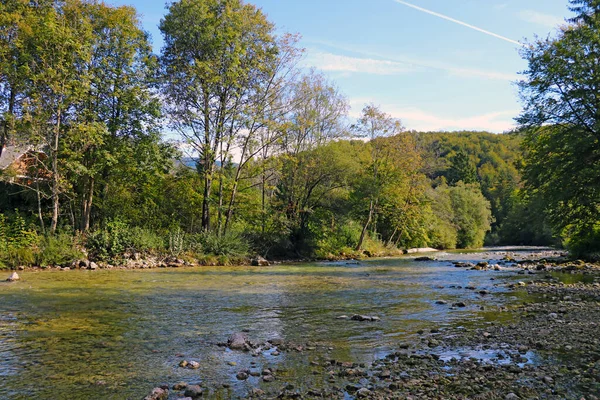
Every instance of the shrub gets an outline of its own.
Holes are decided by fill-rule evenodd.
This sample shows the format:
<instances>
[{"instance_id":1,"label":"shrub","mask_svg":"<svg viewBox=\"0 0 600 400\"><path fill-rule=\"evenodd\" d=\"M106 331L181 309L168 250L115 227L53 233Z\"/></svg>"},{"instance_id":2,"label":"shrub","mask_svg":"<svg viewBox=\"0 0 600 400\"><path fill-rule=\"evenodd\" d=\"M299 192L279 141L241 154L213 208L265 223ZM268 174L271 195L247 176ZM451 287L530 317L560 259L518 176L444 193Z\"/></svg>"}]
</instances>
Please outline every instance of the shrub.
<instances>
[{"instance_id":1,"label":"shrub","mask_svg":"<svg viewBox=\"0 0 600 400\"><path fill-rule=\"evenodd\" d=\"M164 250L164 241L162 237L151 231L138 227L131 227L126 223L118 219L114 219L106 223L105 227L90 234L86 241L86 246L93 258L101 260L114 260L119 258L126 252L135 252L148 253Z\"/></svg>"},{"instance_id":2,"label":"shrub","mask_svg":"<svg viewBox=\"0 0 600 400\"><path fill-rule=\"evenodd\" d=\"M567 238L565 242L571 256L575 258L579 258L594 262L600 262L600 222L591 227L581 228L568 227L565 231L564 234Z\"/></svg>"},{"instance_id":3,"label":"shrub","mask_svg":"<svg viewBox=\"0 0 600 400\"><path fill-rule=\"evenodd\" d=\"M202 246L203 253L212 254L217 256L240 257L244 257L248 255L249 251L249 245L245 238L243 238L239 233L229 233L222 235L212 232L201 233L198 239Z\"/></svg>"},{"instance_id":4,"label":"shrub","mask_svg":"<svg viewBox=\"0 0 600 400\"><path fill-rule=\"evenodd\" d=\"M65 233L60 233L57 235L44 237L40 242L39 247L39 251L36 255L36 265L58 265L65 266L84 256L83 252L76 247L76 238L69 234Z\"/></svg>"}]
</instances>

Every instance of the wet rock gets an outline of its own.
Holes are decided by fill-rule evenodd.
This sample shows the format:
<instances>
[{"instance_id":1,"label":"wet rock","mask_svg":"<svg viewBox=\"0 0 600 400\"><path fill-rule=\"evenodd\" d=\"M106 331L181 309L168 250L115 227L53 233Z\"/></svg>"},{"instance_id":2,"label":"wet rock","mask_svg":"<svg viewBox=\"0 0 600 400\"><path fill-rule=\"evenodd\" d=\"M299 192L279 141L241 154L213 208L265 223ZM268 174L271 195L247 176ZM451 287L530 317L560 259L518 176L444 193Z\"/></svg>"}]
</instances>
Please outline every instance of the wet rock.
<instances>
[{"instance_id":1,"label":"wet rock","mask_svg":"<svg viewBox=\"0 0 600 400\"><path fill-rule=\"evenodd\" d=\"M358 321L379 321L380 319L379 317L375 316L360 315L356 314L351 317L351 320Z\"/></svg>"},{"instance_id":2,"label":"wet rock","mask_svg":"<svg viewBox=\"0 0 600 400\"><path fill-rule=\"evenodd\" d=\"M275 379L273 375L264 375L262 379L263 379L264 382L273 382Z\"/></svg>"},{"instance_id":3,"label":"wet rock","mask_svg":"<svg viewBox=\"0 0 600 400\"><path fill-rule=\"evenodd\" d=\"M166 400L168 399L169 391L165 389L159 387L152 389L151 393L146 396L145 396L143 400Z\"/></svg>"},{"instance_id":4,"label":"wet rock","mask_svg":"<svg viewBox=\"0 0 600 400\"><path fill-rule=\"evenodd\" d=\"M184 360L182 360L178 365L180 366L178 367L186 368L188 365L188 361Z\"/></svg>"},{"instance_id":5,"label":"wet rock","mask_svg":"<svg viewBox=\"0 0 600 400\"><path fill-rule=\"evenodd\" d=\"M505 400L516 400L520 399L519 396L518 396L514 393L510 393L505 396Z\"/></svg>"},{"instance_id":6,"label":"wet rock","mask_svg":"<svg viewBox=\"0 0 600 400\"><path fill-rule=\"evenodd\" d=\"M248 373L244 371L240 371L236 376L237 379L240 380L247 380L248 378Z\"/></svg>"},{"instance_id":7,"label":"wet rock","mask_svg":"<svg viewBox=\"0 0 600 400\"><path fill-rule=\"evenodd\" d=\"M247 347L248 339L247 337L244 333L239 332L232 334L229 338L227 344L230 349L235 350L245 350Z\"/></svg>"},{"instance_id":8,"label":"wet rock","mask_svg":"<svg viewBox=\"0 0 600 400\"><path fill-rule=\"evenodd\" d=\"M347 392L351 393L355 393L359 391L362 387L358 385L354 384L348 384L345 388Z\"/></svg>"},{"instance_id":9,"label":"wet rock","mask_svg":"<svg viewBox=\"0 0 600 400\"><path fill-rule=\"evenodd\" d=\"M346 315L343 315L336 317L336 319L346 319L350 318Z\"/></svg>"},{"instance_id":10,"label":"wet rock","mask_svg":"<svg viewBox=\"0 0 600 400\"><path fill-rule=\"evenodd\" d=\"M258 257L252 259L251 261L251 265L254 266L268 266L270 265L269 261L265 259L262 257L258 256Z\"/></svg>"},{"instance_id":11,"label":"wet rock","mask_svg":"<svg viewBox=\"0 0 600 400\"><path fill-rule=\"evenodd\" d=\"M172 390L176 390L178 391L186 389L188 385L186 382L181 382L174 384L172 388L174 389Z\"/></svg>"},{"instance_id":12,"label":"wet rock","mask_svg":"<svg viewBox=\"0 0 600 400\"><path fill-rule=\"evenodd\" d=\"M250 392L250 396L256 397L260 397L264 396L265 392L262 390L258 388L253 388Z\"/></svg>"},{"instance_id":13,"label":"wet rock","mask_svg":"<svg viewBox=\"0 0 600 400\"><path fill-rule=\"evenodd\" d=\"M438 300L434 303L436 304L441 305L446 305L448 302L444 300Z\"/></svg>"},{"instance_id":14,"label":"wet rock","mask_svg":"<svg viewBox=\"0 0 600 400\"><path fill-rule=\"evenodd\" d=\"M463 302L456 302L452 304L453 307L457 307L462 308L466 307L466 304Z\"/></svg>"},{"instance_id":15,"label":"wet rock","mask_svg":"<svg viewBox=\"0 0 600 400\"><path fill-rule=\"evenodd\" d=\"M19 275L15 272L11 272L13 273L5 280L9 282L14 282L20 280L20 279Z\"/></svg>"},{"instance_id":16,"label":"wet rock","mask_svg":"<svg viewBox=\"0 0 600 400\"><path fill-rule=\"evenodd\" d=\"M187 367L187 368L192 369L198 369L200 367L200 363L195 361L189 361Z\"/></svg>"},{"instance_id":17,"label":"wet rock","mask_svg":"<svg viewBox=\"0 0 600 400\"><path fill-rule=\"evenodd\" d=\"M431 261L435 261L435 258L430 257L426 256L421 256L423 257L417 257L413 260L415 261L422 262Z\"/></svg>"},{"instance_id":18,"label":"wet rock","mask_svg":"<svg viewBox=\"0 0 600 400\"><path fill-rule=\"evenodd\" d=\"M184 393L184 395L190 397L194 399L202 396L203 392L203 389L198 385L189 385L186 389Z\"/></svg>"}]
</instances>

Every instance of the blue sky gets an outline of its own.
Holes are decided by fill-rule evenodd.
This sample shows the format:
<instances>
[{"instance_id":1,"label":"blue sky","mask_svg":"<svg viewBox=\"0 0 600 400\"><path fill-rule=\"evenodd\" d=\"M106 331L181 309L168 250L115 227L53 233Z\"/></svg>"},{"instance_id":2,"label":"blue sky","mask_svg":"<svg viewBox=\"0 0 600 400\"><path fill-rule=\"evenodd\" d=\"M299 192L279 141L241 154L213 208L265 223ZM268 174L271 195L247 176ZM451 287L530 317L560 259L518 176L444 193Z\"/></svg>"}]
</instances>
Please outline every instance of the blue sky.
<instances>
[{"instance_id":1,"label":"blue sky","mask_svg":"<svg viewBox=\"0 0 600 400\"><path fill-rule=\"evenodd\" d=\"M519 55L517 41L553 34L569 15L567 0L381 0L255 0L250 2L261 8L281 32L299 33L303 36L300 45L307 49L302 65L315 67L330 77L347 97L351 107L351 116L358 116L364 104L372 102L403 122L408 129L425 130L485 130L501 132L512 128L520 109L515 82L526 65ZM133 5L138 9L145 29L151 33L156 53L163 43L157 26L165 11L165 3L160 1L116 0L107 3Z\"/></svg>"}]
</instances>

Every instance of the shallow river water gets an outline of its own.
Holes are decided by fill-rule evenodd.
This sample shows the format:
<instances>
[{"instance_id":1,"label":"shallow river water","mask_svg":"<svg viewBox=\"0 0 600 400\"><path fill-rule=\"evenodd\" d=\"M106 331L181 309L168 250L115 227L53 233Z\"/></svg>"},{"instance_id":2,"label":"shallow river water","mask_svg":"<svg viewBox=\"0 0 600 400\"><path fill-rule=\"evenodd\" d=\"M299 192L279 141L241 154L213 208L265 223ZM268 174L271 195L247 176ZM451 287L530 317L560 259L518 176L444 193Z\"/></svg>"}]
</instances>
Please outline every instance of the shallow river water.
<instances>
[{"instance_id":1,"label":"shallow river water","mask_svg":"<svg viewBox=\"0 0 600 400\"><path fill-rule=\"evenodd\" d=\"M292 383L297 387L318 386L320 377L309 373L309 360L332 358L343 361L370 362L396 349L399 343L417 339L419 329L439 328L457 323L482 324L502 318L497 306L522 300L494 285L519 278L514 271L474 271L454 267L450 261L478 261L484 258L494 264L505 256L505 248L479 253L436 253L437 262L414 262L415 255L399 258L349 262L279 265L268 267L214 267L142 270L23 272L19 283L0 283L0 399L140 399L158 384L182 381L204 383L212 387L230 386L210 393L214 398L228 398L246 395L249 387L260 386L257 378L238 382L235 373L251 364L277 368L282 381ZM244 330L254 342L277 338L318 348L310 353L283 352L277 357L268 352L257 357L216 346L231 334ZM381 318L377 323L336 319L341 315L371 315ZM183 359L198 361L201 367L196 370L179 368L178 363ZM457 301L465 302L468 307L451 309L450 305ZM476 292L484 289L492 292L483 296ZM436 300L447 300L447 305L436 304ZM476 287L477 291L465 289L465 285Z\"/></svg>"}]
</instances>

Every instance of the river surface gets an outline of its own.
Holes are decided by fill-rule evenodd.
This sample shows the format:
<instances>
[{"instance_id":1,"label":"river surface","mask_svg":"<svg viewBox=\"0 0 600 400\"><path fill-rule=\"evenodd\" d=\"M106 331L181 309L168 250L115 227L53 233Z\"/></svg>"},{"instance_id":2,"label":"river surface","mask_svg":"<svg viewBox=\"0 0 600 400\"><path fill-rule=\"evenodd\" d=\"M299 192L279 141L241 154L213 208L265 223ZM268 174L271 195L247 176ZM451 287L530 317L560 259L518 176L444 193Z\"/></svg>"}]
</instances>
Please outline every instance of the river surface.
<instances>
[{"instance_id":1,"label":"river surface","mask_svg":"<svg viewBox=\"0 0 600 400\"><path fill-rule=\"evenodd\" d=\"M506 255L506 249L492 249L482 253L435 253L436 261L416 262L413 256L368 261L279 265L268 267L210 267L175 269L93 271L24 271L18 283L0 283L0 399L140 399L159 383L203 383L213 388L229 386L210 393L213 398L230 398L247 394L248 388L263 385L255 378L240 382L234 377L240 369L250 367L273 367L279 371L278 385L288 381L298 387L318 386L324 377L311 375L308 361L331 358L342 361L371 362L397 349L399 343L417 340L419 330L463 324L484 324L499 320L506 314L496 311L504 304L521 301L499 284L524 277L509 269L498 271L477 271L454 267L451 261L488 261L495 264ZM219 347L216 343L226 341L230 333L244 330L254 342L277 339L317 348L310 352L283 352L278 357L266 352L257 357ZM340 320L335 317L355 314L378 316L379 322ZM199 361L200 369L192 370L178 367L179 361ZM449 306L456 301L466 302L467 307L453 309ZM479 295L478 290L490 290L490 295ZM436 304L436 300L446 300L448 304Z\"/></svg>"}]
</instances>

